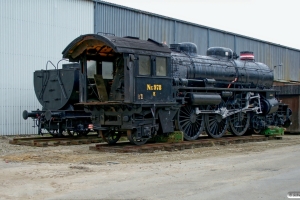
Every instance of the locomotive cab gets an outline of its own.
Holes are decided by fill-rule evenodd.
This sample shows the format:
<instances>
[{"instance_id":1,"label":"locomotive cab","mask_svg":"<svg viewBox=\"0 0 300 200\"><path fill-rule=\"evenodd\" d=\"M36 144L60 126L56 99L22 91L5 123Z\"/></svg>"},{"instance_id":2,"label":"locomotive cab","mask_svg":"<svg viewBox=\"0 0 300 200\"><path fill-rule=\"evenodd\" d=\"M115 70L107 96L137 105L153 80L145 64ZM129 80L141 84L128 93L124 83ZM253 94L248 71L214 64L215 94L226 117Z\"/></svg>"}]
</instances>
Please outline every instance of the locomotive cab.
<instances>
[{"instance_id":1,"label":"locomotive cab","mask_svg":"<svg viewBox=\"0 0 300 200\"><path fill-rule=\"evenodd\" d=\"M108 59L105 57L100 57L95 60L87 60L87 94L86 101L82 102L113 102L117 101L131 103L144 104L156 102L168 102L173 101L172 87L172 80L170 77L170 57L155 56L147 54L140 54L117 54L113 57ZM85 63L81 61L82 65Z\"/></svg>"},{"instance_id":2,"label":"locomotive cab","mask_svg":"<svg viewBox=\"0 0 300 200\"><path fill-rule=\"evenodd\" d=\"M170 64L170 51L167 46L152 40L145 41L130 37L121 38L108 35L103 36L99 35L83 35L71 42L63 52L63 57L67 58L71 61L80 62L81 67L80 80L80 102L85 103L95 101L105 102L108 101L119 101L128 103L167 102L173 102L172 83Z\"/></svg>"},{"instance_id":3,"label":"locomotive cab","mask_svg":"<svg viewBox=\"0 0 300 200\"><path fill-rule=\"evenodd\" d=\"M123 71L124 66L123 57L119 55L112 59L108 59L103 58L95 60L87 60L87 75L86 73L87 80L86 85L87 83L87 93L86 102L100 102L120 100L122 101L124 98L124 86L123 82L124 76L124 69ZM84 72L82 75L84 76Z\"/></svg>"},{"instance_id":4,"label":"locomotive cab","mask_svg":"<svg viewBox=\"0 0 300 200\"><path fill-rule=\"evenodd\" d=\"M160 130L163 133L174 132L173 120L176 110L176 102L173 87L173 79L171 75L171 51L168 46L150 39L147 41L132 37L125 37L121 38L110 35L102 35L90 34L78 37L69 44L63 52L63 58L67 58L72 62L80 62L80 68L79 79L80 84L79 89L79 105L83 105L88 112L92 113L92 118L94 130L97 130L108 143L115 143L122 134L127 132L127 136L130 141L135 144L143 144ZM170 109L170 105L175 107L175 109Z\"/></svg>"}]
</instances>

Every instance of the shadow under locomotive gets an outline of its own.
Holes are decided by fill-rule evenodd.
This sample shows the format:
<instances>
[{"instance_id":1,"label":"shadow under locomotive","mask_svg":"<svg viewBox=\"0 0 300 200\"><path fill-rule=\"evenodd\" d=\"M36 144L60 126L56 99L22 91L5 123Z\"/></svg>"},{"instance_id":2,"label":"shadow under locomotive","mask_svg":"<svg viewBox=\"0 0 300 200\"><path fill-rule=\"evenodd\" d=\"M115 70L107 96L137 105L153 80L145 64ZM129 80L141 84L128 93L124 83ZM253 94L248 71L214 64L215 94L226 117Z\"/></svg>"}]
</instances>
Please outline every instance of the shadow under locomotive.
<instances>
[{"instance_id":1,"label":"shadow under locomotive","mask_svg":"<svg viewBox=\"0 0 300 200\"><path fill-rule=\"evenodd\" d=\"M44 115L45 121L42 126L48 126L48 130L58 130L85 133L92 129L96 130L110 144L116 143L122 135L126 135L131 143L139 145L145 143L156 135L166 135L176 130L182 131L186 140L196 140L203 131L213 138L221 138L227 130L235 135L240 136L253 131L257 133L271 125L288 127L291 122L291 111L287 106L276 99L276 90L272 89L274 75L272 71L266 64L255 62L253 52L241 52L240 58L228 48L218 47L208 48L206 56L197 55L197 46L192 43L171 44L169 49L167 45L148 39L147 41L132 37L116 37L112 35L105 35L89 34L78 37L67 46L63 52L63 58L79 63L79 69L75 70L78 75L78 83L74 82L73 87L65 88L61 84L63 77L68 80L63 71L55 70L48 75L54 74L54 79L49 78L46 87L42 80L39 86L35 84L36 93L38 98L43 95L43 91L58 90L58 96L49 102L60 101L65 97L69 101L74 96L74 101L63 103L61 107L47 108L47 111L41 111L25 112L25 117L34 117ZM78 112L71 118L62 119L59 124L52 121L73 112ZM41 75L44 79L49 70L35 72L37 78ZM48 104L45 96L40 101L43 106ZM73 125L66 125L71 121ZM61 126L59 130L56 126Z\"/></svg>"}]
</instances>

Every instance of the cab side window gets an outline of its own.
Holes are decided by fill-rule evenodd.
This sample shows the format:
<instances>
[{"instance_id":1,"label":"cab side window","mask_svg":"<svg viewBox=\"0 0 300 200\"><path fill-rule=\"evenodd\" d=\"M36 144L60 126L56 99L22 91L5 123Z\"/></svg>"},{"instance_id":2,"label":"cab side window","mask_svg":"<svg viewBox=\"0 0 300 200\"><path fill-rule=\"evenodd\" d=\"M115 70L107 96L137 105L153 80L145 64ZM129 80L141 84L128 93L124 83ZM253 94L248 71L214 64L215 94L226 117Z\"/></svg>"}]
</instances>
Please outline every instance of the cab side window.
<instances>
[{"instance_id":1,"label":"cab side window","mask_svg":"<svg viewBox=\"0 0 300 200\"><path fill-rule=\"evenodd\" d=\"M156 76L166 76L167 74L167 61L165 57L156 57Z\"/></svg>"},{"instance_id":2,"label":"cab side window","mask_svg":"<svg viewBox=\"0 0 300 200\"><path fill-rule=\"evenodd\" d=\"M87 76L88 78L92 78L92 79L94 78L94 74L98 73L96 71L96 61L90 60L88 60L87 63Z\"/></svg>"},{"instance_id":3,"label":"cab side window","mask_svg":"<svg viewBox=\"0 0 300 200\"><path fill-rule=\"evenodd\" d=\"M151 61L150 56L139 55L139 75L143 75L148 76L151 74Z\"/></svg>"},{"instance_id":4,"label":"cab side window","mask_svg":"<svg viewBox=\"0 0 300 200\"><path fill-rule=\"evenodd\" d=\"M113 63L111 62L107 62L103 61L102 64L102 73L103 79L113 79Z\"/></svg>"}]
</instances>

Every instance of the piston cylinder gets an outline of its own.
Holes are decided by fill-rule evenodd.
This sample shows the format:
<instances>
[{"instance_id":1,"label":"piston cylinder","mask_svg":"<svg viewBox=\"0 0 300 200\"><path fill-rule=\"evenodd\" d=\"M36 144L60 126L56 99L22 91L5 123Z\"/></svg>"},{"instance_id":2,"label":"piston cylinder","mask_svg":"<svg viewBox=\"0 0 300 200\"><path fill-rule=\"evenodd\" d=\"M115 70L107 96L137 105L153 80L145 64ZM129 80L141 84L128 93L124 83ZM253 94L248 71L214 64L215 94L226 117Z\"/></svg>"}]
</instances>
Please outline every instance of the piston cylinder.
<instances>
[{"instance_id":1,"label":"piston cylinder","mask_svg":"<svg viewBox=\"0 0 300 200\"><path fill-rule=\"evenodd\" d=\"M271 99L261 99L261 105L263 114L265 114L265 115L273 113L277 111L279 106L279 101L278 103L277 99L273 98Z\"/></svg>"}]
</instances>

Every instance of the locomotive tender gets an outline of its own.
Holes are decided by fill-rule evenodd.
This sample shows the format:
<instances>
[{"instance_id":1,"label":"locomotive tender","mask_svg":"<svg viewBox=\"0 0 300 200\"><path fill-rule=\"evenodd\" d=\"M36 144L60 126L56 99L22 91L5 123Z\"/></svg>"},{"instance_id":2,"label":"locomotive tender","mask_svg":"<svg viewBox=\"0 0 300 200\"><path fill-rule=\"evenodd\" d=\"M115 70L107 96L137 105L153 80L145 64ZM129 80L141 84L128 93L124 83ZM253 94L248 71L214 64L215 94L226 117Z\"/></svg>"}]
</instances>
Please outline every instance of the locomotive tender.
<instances>
[{"instance_id":1,"label":"locomotive tender","mask_svg":"<svg viewBox=\"0 0 300 200\"><path fill-rule=\"evenodd\" d=\"M43 106L42 110L38 110L30 112L26 111L23 111L23 118L26 119L30 117L34 119L34 127L38 127L38 133L43 134L41 129L46 129L51 135L59 137L63 136L63 133L67 132L70 136L87 135L89 131L88 125L91 123L90 114L85 112L82 106L76 105L79 101L79 64L64 64L61 70L50 62L55 68L55 69L48 70L46 64L46 70L36 70L33 75L35 93L39 103Z\"/></svg>"},{"instance_id":2,"label":"locomotive tender","mask_svg":"<svg viewBox=\"0 0 300 200\"><path fill-rule=\"evenodd\" d=\"M291 110L275 98L276 91L272 89L273 79L273 71L263 63L255 62L253 52L241 52L240 59L230 48L216 47L208 48L206 56L198 55L196 45L188 42L170 45L170 49L167 45L150 39L146 41L133 37L117 37L110 35L89 34L80 36L71 42L62 53L64 58L80 64L79 75L79 103L67 104L83 108L78 114L74 116L76 127L79 123L82 130L94 129L110 144L116 143L122 134L126 135L131 143L140 145L157 135L166 135L176 130L182 131L186 140L196 140L204 130L210 137L217 138L222 137L227 130L235 135L240 136L252 131L259 132L271 125L288 127L291 122ZM47 121L50 125L52 120L59 116L58 111L53 112L49 106L47 113L43 112L47 117ZM61 129L76 132L71 126L66 126L66 121L62 121ZM33 117L36 111L30 113L26 111L25 116ZM62 88L58 80L56 89ZM92 126L88 127L89 118L92 122ZM55 108L55 110L66 109L65 107ZM77 124L80 115L82 120ZM60 89L62 98L64 92ZM70 93L75 92L71 88Z\"/></svg>"}]
</instances>

